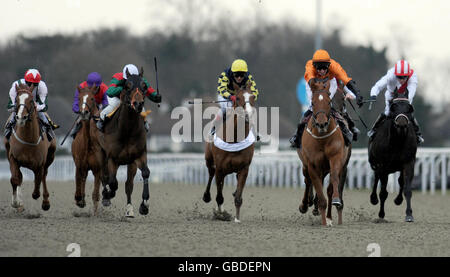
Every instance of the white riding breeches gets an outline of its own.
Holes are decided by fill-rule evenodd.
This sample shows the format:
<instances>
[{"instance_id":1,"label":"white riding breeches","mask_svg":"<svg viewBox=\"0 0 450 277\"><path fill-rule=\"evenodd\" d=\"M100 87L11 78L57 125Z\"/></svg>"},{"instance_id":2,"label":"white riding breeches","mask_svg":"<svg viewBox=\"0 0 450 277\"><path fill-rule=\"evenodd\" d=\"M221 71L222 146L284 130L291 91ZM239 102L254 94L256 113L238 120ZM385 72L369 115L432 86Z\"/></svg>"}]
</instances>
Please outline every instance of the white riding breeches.
<instances>
[{"instance_id":1,"label":"white riding breeches","mask_svg":"<svg viewBox=\"0 0 450 277\"><path fill-rule=\"evenodd\" d=\"M101 111L100 116L101 120L104 120L106 115L112 112L115 108L119 106L121 102L120 98L116 97L111 97L107 96L108 102L108 106L107 106Z\"/></svg>"}]
</instances>

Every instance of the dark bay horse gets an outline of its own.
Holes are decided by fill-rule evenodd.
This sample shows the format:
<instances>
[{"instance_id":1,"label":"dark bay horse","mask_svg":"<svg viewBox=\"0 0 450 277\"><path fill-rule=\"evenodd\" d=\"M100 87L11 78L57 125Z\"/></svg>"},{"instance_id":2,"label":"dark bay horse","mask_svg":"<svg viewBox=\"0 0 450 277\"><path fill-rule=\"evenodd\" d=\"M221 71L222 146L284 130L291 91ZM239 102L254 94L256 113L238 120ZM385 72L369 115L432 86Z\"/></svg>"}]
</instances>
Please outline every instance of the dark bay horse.
<instances>
[{"instance_id":1,"label":"dark bay horse","mask_svg":"<svg viewBox=\"0 0 450 277\"><path fill-rule=\"evenodd\" d=\"M235 222L240 223L240 208L243 202L242 197L243 191L254 152L254 144L248 138L254 136L251 130L254 111L255 96L250 93L250 87L240 88L234 83L234 88L236 92L236 102L233 104L233 108L228 111L225 122L217 128L216 136L223 142L230 146L237 146L238 143L243 144L244 149L238 150L232 149L224 150L216 146L215 142L207 142L205 146L205 157L206 163L209 173L209 178L206 190L203 196L203 200L207 203L211 201L210 189L212 178L216 178L217 191L216 200L218 207L218 213L224 213L223 204L224 200L222 192L226 175L236 172L237 182L237 190L233 193L236 211Z\"/></svg>"},{"instance_id":2,"label":"dark bay horse","mask_svg":"<svg viewBox=\"0 0 450 277\"><path fill-rule=\"evenodd\" d=\"M148 180L150 175L150 171L147 164L146 132L144 126L144 121L141 115L144 105L144 94L143 69L141 68L140 73L135 75L130 75L128 71L126 72L127 76L126 82L120 96L121 102L119 107L112 117L105 124L104 133L99 135L99 141L102 148L105 151L108 175L108 180L102 191L103 199L103 205L109 205L118 188L118 182L116 176L119 165L127 165L127 179L125 185L125 190L127 197L126 217L134 217L133 207L131 203L131 197L133 190L133 183L138 167L141 171L143 180L143 185L142 202L139 209L140 214L145 215L149 213L149 189Z\"/></svg>"},{"instance_id":3,"label":"dark bay horse","mask_svg":"<svg viewBox=\"0 0 450 277\"><path fill-rule=\"evenodd\" d=\"M417 148L417 144L415 132L412 123L412 114L414 110L412 106L406 98L395 98L390 107L390 114L379 127L373 138L369 142L368 148L369 154L369 163L374 171L375 179L373 189L370 198L370 202L374 205L378 204L378 200L376 192L378 181L381 181L379 218L383 219L385 215L384 207L384 203L388 195L387 189L388 175L395 172L400 171L400 176L398 180L400 188L400 192L393 202L399 206L403 200L402 192L404 192L407 204L405 222L411 222L415 221L412 215L411 202L411 198L412 194L411 185L414 174L414 170Z\"/></svg>"},{"instance_id":4,"label":"dark bay horse","mask_svg":"<svg viewBox=\"0 0 450 277\"><path fill-rule=\"evenodd\" d=\"M9 141L4 139L7 157L10 165L11 177L10 181L13 188L12 206L20 211L23 207L21 196L20 188L23 176L19 167L24 167L33 171L34 175L34 190L32 194L33 199L37 200L40 196L40 184L43 183L43 196L42 209L46 211L50 208L49 195L46 182L46 177L48 172L48 168L53 162L56 149L56 143L54 139L50 142L45 134L41 130L39 123L37 111L32 92L35 86L29 87L25 84L16 85L17 96L16 99L16 126L12 129L13 134Z\"/></svg>"},{"instance_id":5,"label":"dark bay horse","mask_svg":"<svg viewBox=\"0 0 450 277\"><path fill-rule=\"evenodd\" d=\"M97 86L82 88L78 86L79 96L81 125L80 131L77 134L72 143L72 154L74 162L76 166L76 171L75 175L76 187L75 197L76 205L81 208L85 207L85 190L86 180L89 170L91 170L94 176L94 187L92 197L94 208L94 214L97 214L99 198L99 189L101 180L103 180L103 164L105 157L98 140L98 130L95 125L94 117L98 117L98 108L94 96Z\"/></svg>"},{"instance_id":6,"label":"dark bay horse","mask_svg":"<svg viewBox=\"0 0 450 277\"><path fill-rule=\"evenodd\" d=\"M332 115L332 108L329 89L330 85L330 80L326 79L313 79L310 84L312 92L312 108L313 114L308 122L306 130L302 135L302 148L297 150L298 155L302 162L306 186L303 199L299 209L301 213L305 214L312 200L312 186L317 193L317 203L322 219L322 225L332 226L332 205L336 206L338 213L338 224L342 224L343 196L343 190L346 179L347 170L347 166L351 153L351 145L346 147L342 133L336 120ZM327 204L323 191L323 180L327 174L330 174L330 184L327 189L328 199L328 210L325 218L325 211Z\"/></svg>"}]
</instances>

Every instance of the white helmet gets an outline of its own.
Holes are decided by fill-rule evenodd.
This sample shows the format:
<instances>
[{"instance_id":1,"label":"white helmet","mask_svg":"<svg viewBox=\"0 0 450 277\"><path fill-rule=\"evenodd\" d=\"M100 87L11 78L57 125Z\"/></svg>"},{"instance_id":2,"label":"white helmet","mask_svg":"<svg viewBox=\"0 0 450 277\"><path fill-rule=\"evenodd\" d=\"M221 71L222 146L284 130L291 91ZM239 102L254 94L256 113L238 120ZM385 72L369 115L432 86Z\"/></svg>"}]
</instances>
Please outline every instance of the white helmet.
<instances>
[{"instance_id":1,"label":"white helmet","mask_svg":"<svg viewBox=\"0 0 450 277\"><path fill-rule=\"evenodd\" d=\"M131 64L127 64L123 69L123 78L126 79L127 79L127 77L126 70L128 69L129 74L132 75L137 75L139 74L139 70L138 69L135 65Z\"/></svg>"}]
</instances>

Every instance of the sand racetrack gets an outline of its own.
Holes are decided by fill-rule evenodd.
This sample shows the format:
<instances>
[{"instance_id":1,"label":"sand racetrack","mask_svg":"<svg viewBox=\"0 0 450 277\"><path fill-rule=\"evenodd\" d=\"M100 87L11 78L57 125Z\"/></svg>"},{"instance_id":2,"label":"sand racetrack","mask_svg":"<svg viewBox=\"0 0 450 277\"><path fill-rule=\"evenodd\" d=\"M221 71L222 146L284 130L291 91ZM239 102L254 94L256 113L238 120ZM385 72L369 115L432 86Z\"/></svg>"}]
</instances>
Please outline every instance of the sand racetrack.
<instances>
[{"instance_id":1,"label":"sand racetrack","mask_svg":"<svg viewBox=\"0 0 450 277\"><path fill-rule=\"evenodd\" d=\"M42 195L37 202L31 198L33 187L32 182L26 180L22 188L25 209L21 214L11 207L12 188L9 181L0 181L0 256L49 256L64 257L71 253L65 250L70 243L80 244L81 256L180 256L184 257L211 256L352 256L367 257L371 252L367 250L368 243L380 244L381 256L450 256L450 195L423 195L418 191L413 192L412 205L415 223L404 223L405 200L400 207L393 205L394 194L389 194L386 207L386 223L376 223L378 208L369 203L369 191L344 190L344 224L340 226L321 227L319 218L312 215L310 210L304 216L297 211L304 189L245 187L241 212L242 223L226 222L212 219L216 193L215 183L211 191L213 200L207 204L201 200L205 185L165 184L150 184L150 213L146 217L138 214L142 190L141 182L135 184L133 196L135 219L124 218L126 201L123 182L119 182L119 190L110 207L101 207L99 216L92 216L92 183L87 184L87 205L83 210L74 205L74 182L49 182L51 208L46 213L40 209ZM224 186L225 209L234 215L233 186ZM337 215L335 208L333 214L335 223Z\"/></svg>"}]
</instances>

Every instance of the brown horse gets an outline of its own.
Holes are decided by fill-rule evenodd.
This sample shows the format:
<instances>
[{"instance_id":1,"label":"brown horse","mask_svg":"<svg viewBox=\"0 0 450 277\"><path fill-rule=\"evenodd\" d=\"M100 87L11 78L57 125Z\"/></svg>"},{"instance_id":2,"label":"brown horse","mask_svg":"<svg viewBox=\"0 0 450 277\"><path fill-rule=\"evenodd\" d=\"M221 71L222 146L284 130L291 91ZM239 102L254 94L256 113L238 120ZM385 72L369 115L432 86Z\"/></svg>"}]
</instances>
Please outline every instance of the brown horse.
<instances>
[{"instance_id":1,"label":"brown horse","mask_svg":"<svg viewBox=\"0 0 450 277\"><path fill-rule=\"evenodd\" d=\"M308 123L306 131L302 134L302 148L297 150L298 155L302 161L306 187L303 199L299 209L301 213L305 213L312 199L312 185L316 191L318 208L322 217L322 225L332 225L331 205L336 206L338 211L338 224L342 224L343 196L343 190L346 178L347 166L351 153L351 146L345 146L344 139L336 120L332 115L331 102L329 89L330 85L330 80L326 79L325 80L313 79L310 85L312 92L312 104L313 114ZM330 184L327 191L328 197L328 210L325 218L325 211L327 204L323 191L323 181L328 172L330 175Z\"/></svg>"},{"instance_id":2,"label":"brown horse","mask_svg":"<svg viewBox=\"0 0 450 277\"><path fill-rule=\"evenodd\" d=\"M48 167L53 163L56 147L56 143L54 139L50 142L45 134L41 132L36 107L32 93L34 86L30 88L25 84L16 85L17 96L16 99L16 117L17 125L12 129L13 134L9 141L5 139L4 141L8 160L10 165L11 177L10 181L13 188L12 206L19 210L23 209L23 203L21 197L20 187L22 183L22 174L19 167L24 167L33 171L35 187L32 196L36 201L40 196L40 184L43 183L43 196L42 209L46 211L50 208L49 193L47 189L46 178L48 171Z\"/></svg>"},{"instance_id":3,"label":"brown horse","mask_svg":"<svg viewBox=\"0 0 450 277\"><path fill-rule=\"evenodd\" d=\"M93 118L98 116L98 108L95 101L94 95L97 88L96 86L89 88L82 88L78 85L80 109L81 126L80 130L77 134L72 143L72 154L76 168L75 178L76 184L75 200L78 207L83 208L86 206L85 199L85 190L86 180L89 170L91 170L94 176L94 189L92 194L92 198L94 206L94 214L97 214L98 204L100 198L99 193L100 182L103 177L103 162L105 158L102 150L98 141L98 130L95 125Z\"/></svg>"},{"instance_id":4,"label":"brown horse","mask_svg":"<svg viewBox=\"0 0 450 277\"><path fill-rule=\"evenodd\" d=\"M120 96L121 103L117 110L105 126L104 133L100 133L99 138L100 145L106 154L106 159L108 175L108 180L102 191L103 199L103 205L108 206L115 193L118 188L118 182L116 176L119 165L127 165L127 179L125 185L125 190L127 197L126 217L134 217L133 207L131 203L131 197L133 190L133 182L138 167L141 171L143 182L143 187L142 202L139 210L140 214L144 215L148 214L149 208L149 191L148 180L150 173L147 164L146 131L144 127L144 121L141 115L144 105L144 98L145 84L142 79L143 75L143 68L138 75L130 75L128 71L126 72L127 76L126 82Z\"/></svg>"},{"instance_id":5,"label":"brown horse","mask_svg":"<svg viewBox=\"0 0 450 277\"><path fill-rule=\"evenodd\" d=\"M217 193L216 200L218 207L218 212L223 213L224 211L222 206L224 201L222 192L224 183L225 176L231 173L236 173L237 181L237 190L233 193L236 210L235 222L240 222L240 208L242 204L242 195L254 151L254 142L242 150L234 151L227 151L220 148L213 142L207 142L205 146L205 158L207 167L209 172L209 178L206 190L202 199L207 203L211 201L210 190L212 179L216 176ZM236 101L233 105L233 109L228 112L225 123L217 128L216 136L230 145L235 145L240 142L249 137L251 127L252 115L254 111L255 96L251 94L249 87L241 89L234 83L234 88L237 92L236 97Z\"/></svg>"}]
</instances>

